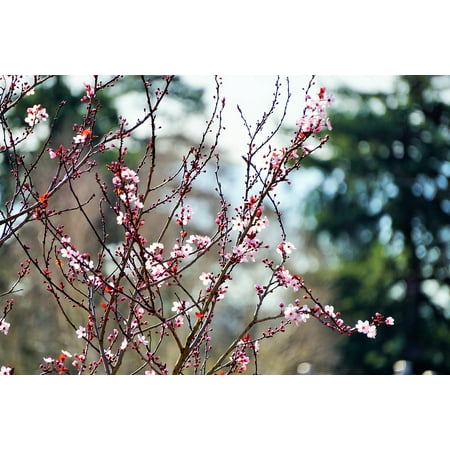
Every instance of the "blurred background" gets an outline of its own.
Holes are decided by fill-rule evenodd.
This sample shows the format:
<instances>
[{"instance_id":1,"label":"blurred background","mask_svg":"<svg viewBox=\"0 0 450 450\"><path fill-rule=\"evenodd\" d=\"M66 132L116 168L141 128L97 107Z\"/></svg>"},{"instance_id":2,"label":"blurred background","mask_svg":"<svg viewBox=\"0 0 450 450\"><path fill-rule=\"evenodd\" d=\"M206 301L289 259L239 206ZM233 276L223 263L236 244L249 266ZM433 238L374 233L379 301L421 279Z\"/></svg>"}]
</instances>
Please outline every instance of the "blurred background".
<instances>
[{"instance_id":1,"label":"blurred background","mask_svg":"<svg viewBox=\"0 0 450 450\"><path fill-rule=\"evenodd\" d=\"M259 367L261 372L271 374L450 374L450 202L449 189L450 167L450 76L332 77L317 77L317 87L325 85L337 100L329 112L333 127L326 147L308 157L284 197L283 213L287 222L288 238L298 248L291 261L291 272L299 272L324 304L333 304L349 325L379 312L395 318L395 326L379 328L376 340L369 339L364 335L340 336L312 320L261 344ZM8 318L11 325L9 335L0 335L0 364L13 364L17 373L36 374L43 357L58 354L63 347L72 352L73 336L67 337L67 328L37 275L33 272L15 296L17 302ZM182 151L197 143L211 108L214 81L212 77L181 76L174 82L167 107L161 111L162 169L172 167ZM239 161L249 139L235 108L238 103L251 124L271 106L275 77L223 77L223 95L226 99L225 129L220 145L224 191L233 197L233 187L241 171ZM73 137L72 124L81 121L83 84L89 78L62 76L39 88L34 96L26 97L10 118L12 125L22 128L27 107L41 103L52 117L62 99L68 104L61 111L52 141L68 145ZM137 78L126 75L112 97L102 90L102 107L95 134L102 135L116 126L119 113L131 122L145 104ZM232 335L244 322L244 314L252 304L238 303L252 287L247 281L256 277L253 266L247 266L235 280L228 311L234 320L225 320L219 327L223 336ZM290 82L292 97L284 125L273 145L287 145L302 110L303 88L307 86L308 77L291 77ZM25 256L12 240L0 248L0 293L8 290ZM11 193L6 157L0 160L0 204L4 203ZM206 183L197 187L195 196L208 218L214 201ZM84 242L89 252L88 229L69 221L66 227L76 242ZM46 137L47 122L22 151L32 153ZM138 134L130 146L129 158L138 160L139 149L146 139ZM30 242L39 238L32 226L24 230ZM198 232L208 233L210 220L198 223ZM98 171L112 158L106 154ZM290 298L280 298L274 304L289 302ZM86 184L86 192L96 189ZM1 309L6 297L0 297Z\"/></svg>"}]
</instances>

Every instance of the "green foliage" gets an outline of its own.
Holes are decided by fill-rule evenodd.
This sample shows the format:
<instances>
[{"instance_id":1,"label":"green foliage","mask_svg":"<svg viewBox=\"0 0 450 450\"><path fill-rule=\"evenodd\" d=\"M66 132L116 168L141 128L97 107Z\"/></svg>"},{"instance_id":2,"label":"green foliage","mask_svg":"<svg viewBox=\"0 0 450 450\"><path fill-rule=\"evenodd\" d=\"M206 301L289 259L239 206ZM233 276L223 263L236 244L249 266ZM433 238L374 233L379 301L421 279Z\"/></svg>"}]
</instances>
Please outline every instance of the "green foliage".
<instances>
[{"instance_id":1,"label":"green foliage","mask_svg":"<svg viewBox=\"0 0 450 450\"><path fill-rule=\"evenodd\" d=\"M411 360L415 374L428 369L441 373L450 373L449 352L450 348L449 303L437 302L435 293L426 292L424 282L432 280L435 290L450 283L450 229L449 224L450 208L449 189L450 167L450 105L443 100L450 90L450 77L407 76L398 78L394 93L367 94L344 91L337 93L342 107L331 115L333 127L330 141L333 151L328 159L313 158L312 165L321 169L323 177L320 187L309 198L305 211L315 217L317 243L325 254L338 255L340 263L332 273L336 308L356 319L368 318L377 311L394 316L397 325L380 330L374 343L361 335L342 342L346 373L392 373L392 364L399 359Z\"/></svg>"}]
</instances>

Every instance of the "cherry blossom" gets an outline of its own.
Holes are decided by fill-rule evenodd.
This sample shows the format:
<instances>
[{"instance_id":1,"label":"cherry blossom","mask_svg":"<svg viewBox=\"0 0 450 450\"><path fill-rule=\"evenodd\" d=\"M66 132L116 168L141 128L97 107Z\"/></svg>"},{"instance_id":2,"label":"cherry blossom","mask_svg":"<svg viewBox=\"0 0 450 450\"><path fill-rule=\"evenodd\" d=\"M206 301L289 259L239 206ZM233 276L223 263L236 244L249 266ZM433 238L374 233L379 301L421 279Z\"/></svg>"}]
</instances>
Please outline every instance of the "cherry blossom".
<instances>
[{"instance_id":1,"label":"cherry blossom","mask_svg":"<svg viewBox=\"0 0 450 450\"><path fill-rule=\"evenodd\" d=\"M296 124L300 129L300 134L307 136L313 133L318 133L325 127L330 130L332 129L330 121L327 115L327 108L334 100L334 98L326 93L326 88L321 88L315 100L308 94L306 98L307 102L305 108L304 114L300 120Z\"/></svg>"},{"instance_id":2,"label":"cherry blossom","mask_svg":"<svg viewBox=\"0 0 450 450\"><path fill-rule=\"evenodd\" d=\"M86 136L82 134L79 134L74 137L73 138L73 142L76 144L85 143L86 139Z\"/></svg>"},{"instance_id":3,"label":"cherry blossom","mask_svg":"<svg viewBox=\"0 0 450 450\"><path fill-rule=\"evenodd\" d=\"M0 375L12 375L13 371L12 367L6 366L1 366L0 371Z\"/></svg>"},{"instance_id":4,"label":"cherry blossom","mask_svg":"<svg viewBox=\"0 0 450 450\"><path fill-rule=\"evenodd\" d=\"M42 121L46 121L48 117L48 115L45 108L39 104L37 105L32 106L34 107L27 108L27 117L25 118L25 122L29 124L29 126L33 126L40 122L42 119Z\"/></svg>"},{"instance_id":5,"label":"cherry blossom","mask_svg":"<svg viewBox=\"0 0 450 450\"><path fill-rule=\"evenodd\" d=\"M199 277L199 278L202 282L204 286L208 286L212 283L213 279L213 274L211 273L202 272L202 273Z\"/></svg>"},{"instance_id":6,"label":"cherry blossom","mask_svg":"<svg viewBox=\"0 0 450 450\"><path fill-rule=\"evenodd\" d=\"M292 243L288 242L283 242L277 245L276 251L282 256L291 254L295 247Z\"/></svg>"},{"instance_id":7,"label":"cherry blossom","mask_svg":"<svg viewBox=\"0 0 450 450\"><path fill-rule=\"evenodd\" d=\"M284 310L284 314L285 318L293 322L297 325L301 322L305 322L309 319L310 315L309 316L310 311L309 307L305 305L304 305L300 308L291 304L289 304Z\"/></svg>"},{"instance_id":8,"label":"cherry blossom","mask_svg":"<svg viewBox=\"0 0 450 450\"><path fill-rule=\"evenodd\" d=\"M1 332L6 335L7 335L10 327L10 323L6 322L4 319L0 319L0 332Z\"/></svg>"},{"instance_id":9,"label":"cherry blossom","mask_svg":"<svg viewBox=\"0 0 450 450\"><path fill-rule=\"evenodd\" d=\"M77 337L80 339L87 336L86 328L80 325L76 331Z\"/></svg>"},{"instance_id":10,"label":"cherry blossom","mask_svg":"<svg viewBox=\"0 0 450 450\"><path fill-rule=\"evenodd\" d=\"M189 302L183 301L174 301L172 306L171 311L179 313L180 312L186 311L186 310L189 306Z\"/></svg>"},{"instance_id":11,"label":"cherry blossom","mask_svg":"<svg viewBox=\"0 0 450 450\"><path fill-rule=\"evenodd\" d=\"M375 325L371 325L368 320L362 321L363 320L358 320L357 324L355 326L356 330L361 333L366 334L368 338L375 338L376 336L377 330Z\"/></svg>"}]
</instances>

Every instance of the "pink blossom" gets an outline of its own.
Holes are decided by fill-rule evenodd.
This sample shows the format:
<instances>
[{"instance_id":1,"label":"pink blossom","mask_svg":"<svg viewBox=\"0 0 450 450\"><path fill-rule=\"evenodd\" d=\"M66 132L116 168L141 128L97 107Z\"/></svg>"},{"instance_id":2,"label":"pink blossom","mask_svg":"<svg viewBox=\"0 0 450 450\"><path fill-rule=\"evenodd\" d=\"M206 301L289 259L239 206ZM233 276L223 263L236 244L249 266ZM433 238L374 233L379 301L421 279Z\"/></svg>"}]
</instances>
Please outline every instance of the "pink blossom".
<instances>
[{"instance_id":1,"label":"pink blossom","mask_svg":"<svg viewBox=\"0 0 450 450\"><path fill-rule=\"evenodd\" d=\"M268 223L268 219L265 215L264 217L259 218L255 221L254 225L250 228L249 233L258 233L267 227Z\"/></svg>"},{"instance_id":2,"label":"pink blossom","mask_svg":"<svg viewBox=\"0 0 450 450\"><path fill-rule=\"evenodd\" d=\"M12 368L10 367L5 366L1 366L0 371L0 375L11 375L12 373Z\"/></svg>"},{"instance_id":3,"label":"pink blossom","mask_svg":"<svg viewBox=\"0 0 450 450\"><path fill-rule=\"evenodd\" d=\"M324 307L324 311L331 317L333 318L337 315L334 312L334 306L326 305Z\"/></svg>"},{"instance_id":4,"label":"pink blossom","mask_svg":"<svg viewBox=\"0 0 450 450\"><path fill-rule=\"evenodd\" d=\"M367 334L370 326L368 320L364 321L358 320L358 321L355 327L356 327L357 331L361 333Z\"/></svg>"},{"instance_id":5,"label":"pink blossom","mask_svg":"<svg viewBox=\"0 0 450 450\"><path fill-rule=\"evenodd\" d=\"M386 318L385 323L387 325L394 325L394 318L393 318L389 316L389 317Z\"/></svg>"},{"instance_id":6,"label":"pink blossom","mask_svg":"<svg viewBox=\"0 0 450 450\"><path fill-rule=\"evenodd\" d=\"M86 92L86 96L88 99L92 98L95 94L95 89L89 83L83 82L83 83L85 87ZM83 98L82 101L84 98L83 96Z\"/></svg>"},{"instance_id":7,"label":"pink blossom","mask_svg":"<svg viewBox=\"0 0 450 450\"><path fill-rule=\"evenodd\" d=\"M375 338L377 333L377 329L375 325L370 325L367 332L367 337L370 338Z\"/></svg>"},{"instance_id":8,"label":"pink blossom","mask_svg":"<svg viewBox=\"0 0 450 450\"><path fill-rule=\"evenodd\" d=\"M285 318L293 322L297 325L301 322L305 322L309 319L310 315L309 314L310 310L305 304L304 306L300 308L295 306L291 304L290 304L285 308L284 313Z\"/></svg>"},{"instance_id":9,"label":"pink blossom","mask_svg":"<svg viewBox=\"0 0 450 450\"><path fill-rule=\"evenodd\" d=\"M29 126L33 126L38 123L42 120L45 121L48 117L48 115L45 108L44 108L39 104L37 105L32 106L34 107L27 108L27 112L28 116L25 118L25 122L29 124Z\"/></svg>"},{"instance_id":10,"label":"pink blossom","mask_svg":"<svg viewBox=\"0 0 450 450\"><path fill-rule=\"evenodd\" d=\"M204 249L209 246L211 242L211 238L208 236L195 235L191 235L187 241L188 244L196 244L199 249Z\"/></svg>"},{"instance_id":11,"label":"pink blossom","mask_svg":"<svg viewBox=\"0 0 450 450\"><path fill-rule=\"evenodd\" d=\"M183 316L178 315L174 320L173 325L174 328L178 328L182 326L184 322L184 320Z\"/></svg>"},{"instance_id":12,"label":"pink blossom","mask_svg":"<svg viewBox=\"0 0 450 450\"><path fill-rule=\"evenodd\" d=\"M149 254L152 258L161 262L164 249L164 244L162 243L156 242L154 243L153 243L148 247L146 249Z\"/></svg>"},{"instance_id":13,"label":"pink blossom","mask_svg":"<svg viewBox=\"0 0 450 450\"><path fill-rule=\"evenodd\" d=\"M84 337L87 337L87 333L85 327L81 326L80 325L76 331L77 337L80 339Z\"/></svg>"},{"instance_id":14,"label":"pink blossom","mask_svg":"<svg viewBox=\"0 0 450 450\"><path fill-rule=\"evenodd\" d=\"M85 143L86 139L86 135L81 134L77 134L73 139L74 143L77 144L81 143Z\"/></svg>"},{"instance_id":15,"label":"pink blossom","mask_svg":"<svg viewBox=\"0 0 450 450\"><path fill-rule=\"evenodd\" d=\"M188 302L184 301L178 302L180 301L174 301L172 306L171 311L179 313L184 311L188 308L189 304Z\"/></svg>"},{"instance_id":16,"label":"pink blossom","mask_svg":"<svg viewBox=\"0 0 450 450\"><path fill-rule=\"evenodd\" d=\"M129 183L133 183L138 184L139 182L140 181L138 176L134 170L130 169L127 167L126 167L121 170L121 178Z\"/></svg>"},{"instance_id":17,"label":"pink blossom","mask_svg":"<svg viewBox=\"0 0 450 450\"><path fill-rule=\"evenodd\" d=\"M330 130L332 129L330 121L327 115L326 107L334 101L332 96L327 94L325 88L321 88L317 100L308 95L306 99L306 103L304 115L297 123L297 125L300 129L300 133L307 137L308 135L320 132L325 127Z\"/></svg>"},{"instance_id":18,"label":"pink blossom","mask_svg":"<svg viewBox=\"0 0 450 450\"><path fill-rule=\"evenodd\" d=\"M188 256L193 252L193 251L192 247L188 244L185 245L180 247L178 244L175 244L174 248L171 253L171 257L174 258L184 258Z\"/></svg>"},{"instance_id":19,"label":"pink blossom","mask_svg":"<svg viewBox=\"0 0 450 450\"><path fill-rule=\"evenodd\" d=\"M232 230L241 231L243 231L246 225L246 223L240 218L234 218L231 220L232 226Z\"/></svg>"},{"instance_id":20,"label":"pink blossom","mask_svg":"<svg viewBox=\"0 0 450 450\"><path fill-rule=\"evenodd\" d=\"M236 370L241 373L247 370L247 366L250 362L250 358L246 355L244 348L240 347L239 346L230 358L231 362L232 360L236 365Z\"/></svg>"},{"instance_id":21,"label":"pink blossom","mask_svg":"<svg viewBox=\"0 0 450 450\"><path fill-rule=\"evenodd\" d=\"M65 236L61 238L61 244L70 244L71 240L71 237L67 236Z\"/></svg>"},{"instance_id":22,"label":"pink blossom","mask_svg":"<svg viewBox=\"0 0 450 450\"><path fill-rule=\"evenodd\" d=\"M7 335L10 327L10 323L6 322L4 319L0 319L0 332L1 332L5 335Z\"/></svg>"},{"instance_id":23,"label":"pink blossom","mask_svg":"<svg viewBox=\"0 0 450 450\"><path fill-rule=\"evenodd\" d=\"M119 211L117 218L116 216L116 221L118 225L122 225L123 223L124 216L123 212Z\"/></svg>"},{"instance_id":24,"label":"pink blossom","mask_svg":"<svg viewBox=\"0 0 450 450\"><path fill-rule=\"evenodd\" d=\"M363 321L359 320L358 321L355 327L356 327L357 331L361 333L366 334L368 338L375 338L376 336L377 330L375 325L370 325L368 320Z\"/></svg>"},{"instance_id":25,"label":"pink blossom","mask_svg":"<svg viewBox=\"0 0 450 450\"><path fill-rule=\"evenodd\" d=\"M137 339L138 344L147 345L148 345L149 341L142 335L139 335Z\"/></svg>"},{"instance_id":26,"label":"pink blossom","mask_svg":"<svg viewBox=\"0 0 450 450\"><path fill-rule=\"evenodd\" d=\"M202 272L202 273L199 277L199 278L202 282L204 286L208 286L211 284L212 280L212 278L213 274L208 272L209 273Z\"/></svg>"},{"instance_id":27,"label":"pink blossom","mask_svg":"<svg viewBox=\"0 0 450 450\"><path fill-rule=\"evenodd\" d=\"M101 278L97 276L93 275L89 275L91 276L88 276L88 285L92 285L97 288L100 287L103 283Z\"/></svg>"},{"instance_id":28,"label":"pink blossom","mask_svg":"<svg viewBox=\"0 0 450 450\"><path fill-rule=\"evenodd\" d=\"M293 249L295 249L295 247L292 243L288 242L282 242L277 246L276 250L281 256L291 254Z\"/></svg>"}]
</instances>

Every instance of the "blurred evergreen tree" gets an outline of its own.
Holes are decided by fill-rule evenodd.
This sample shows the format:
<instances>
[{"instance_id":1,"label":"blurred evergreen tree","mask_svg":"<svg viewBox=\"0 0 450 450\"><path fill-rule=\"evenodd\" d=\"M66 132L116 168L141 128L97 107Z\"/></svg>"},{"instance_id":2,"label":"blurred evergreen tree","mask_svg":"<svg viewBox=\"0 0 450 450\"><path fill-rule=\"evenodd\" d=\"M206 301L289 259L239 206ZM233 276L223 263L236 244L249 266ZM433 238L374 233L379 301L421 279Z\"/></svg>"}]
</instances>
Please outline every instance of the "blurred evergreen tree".
<instances>
[{"instance_id":1,"label":"blurred evergreen tree","mask_svg":"<svg viewBox=\"0 0 450 450\"><path fill-rule=\"evenodd\" d=\"M303 213L313 217L312 236L326 257L335 306L349 319L369 318L376 311L395 317L395 326L381 329L373 342L362 335L339 341L345 366L341 372L352 374L391 374L396 360L411 360L413 373L419 374L429 369L441 374L450 374L450 220L449 180L450 176L450 76L403 76L397 78L394 93L358 93L344 88L337 93L341 107L331 112L333 128L330 141L331 152L326 158L320 153L307 164L320 169L323 177L319 187L309 195Z\"/></svg>"}]
</instances>

